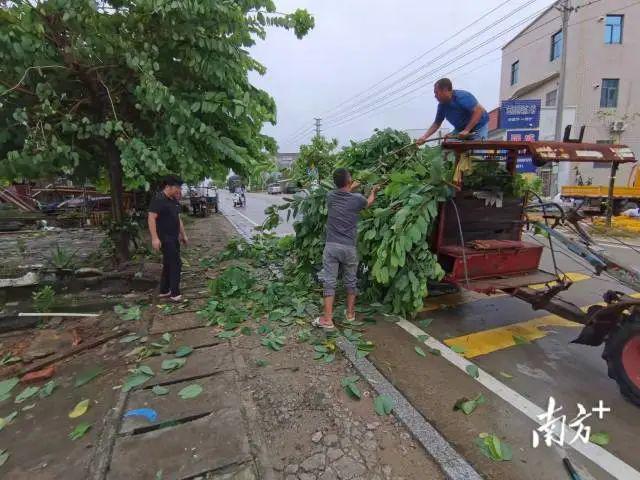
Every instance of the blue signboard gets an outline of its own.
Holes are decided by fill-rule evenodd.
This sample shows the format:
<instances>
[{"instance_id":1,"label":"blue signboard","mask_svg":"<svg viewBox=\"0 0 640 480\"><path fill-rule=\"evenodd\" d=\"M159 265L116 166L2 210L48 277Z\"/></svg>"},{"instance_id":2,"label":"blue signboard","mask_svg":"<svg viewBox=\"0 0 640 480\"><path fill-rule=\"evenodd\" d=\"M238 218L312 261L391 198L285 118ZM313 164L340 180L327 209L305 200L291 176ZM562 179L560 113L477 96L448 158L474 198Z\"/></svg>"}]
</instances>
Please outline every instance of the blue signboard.
<instances>
[{"instance_id":1,"label":"blue signboard","mask_svg":"<svg viewBox=\"0 0 640 480\"><path fill-rule=\"evenodd\" d=\"M536 167L533 163L533 159L530 157L521 157L517 159L516 169L517 173L536 173Z\"/></svg>"},{"instance_id":2,"label":"blue signboard","mask_svg":"<svg viewBox=\"0 0 640 480\"><path fill-rule=\"evenodd\" d=\"M531 142L538 141L539 137L539 130L513 130L507 132L507 140L517 142Z\"/></svg>"},{"instance_id":3,"label":"blue signboard","mask_svg":"<svg viewBox=\"0 0 640 480\"><path fill-rule=\"evenodd\" d=\"M540 118L541 100L507 100L501 102L500 119L500 129L534 129L539 127Z\"/></svg>"}]
</instances>

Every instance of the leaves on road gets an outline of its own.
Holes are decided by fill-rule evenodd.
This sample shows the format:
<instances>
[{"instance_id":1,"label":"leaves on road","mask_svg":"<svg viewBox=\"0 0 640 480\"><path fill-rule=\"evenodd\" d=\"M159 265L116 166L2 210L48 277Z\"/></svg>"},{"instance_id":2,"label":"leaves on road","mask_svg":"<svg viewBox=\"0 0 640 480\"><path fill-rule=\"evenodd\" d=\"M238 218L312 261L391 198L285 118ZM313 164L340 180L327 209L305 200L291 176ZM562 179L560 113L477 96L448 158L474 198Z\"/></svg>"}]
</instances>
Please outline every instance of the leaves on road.
<instances>
[{"instance_id":1,"label":"leaves on road","mask_svg":"<svg viewBox=\"0 0 640 480\"><path fill-rule=\"evenodd\" d=\"M0 384L0 401L5 400L10 397L10 393L13 389L19 382L19 379L16 377L14 377L9 379L1 381Z\"/></svg>"},{"instance_id":2,"label":"leaves on road","mask_svg":"<svg viewBox=\"0 0 640 480\"><path fill-rule=\"evenodd\" d=\"M512 452L510 447L507 443L502 441L496 436L492 434L488 434L484 433L479 435L475 442L483 454L492 460L497 461L510 461L512 458Z\"/></svg>"},{"instance_id":3,"label":"leaves on road","mask_svg":"<svg viewBox=\"0 0 640 480\"><path fill-rule=\"evenodd\" d=\"M590 442L600 446L604 446L609 444L610 442L610 436L608 433L604 432L595 432L597 433L592 433L589 438Z\"/></svg>"},{"instance_id":4,"label":"leaves on road","mask_svg":"<svg viewBox=\"0 0 640 480\"><path fill-rule=\"evenodd\" d=\"M196 397L202 393L203 389L199 384L194 384L187 386L180 390L177 394L183 399L191 399Z\"/></svg>"},{"instance_id":5,"label":"leaves on road","mask_svg":"<svg viewBox=\"0 0 640 480\"><path fill-rule=\"evenodd\" d=\"M24 402L24 401L33 396L40 390L40 387L33 386L29 386L24 389L21 393L17 395L14 401L17 404Z\"/></svg>"},{"instance_id":6,"label":"leaves on road","mask_svg":"<svg viewBox=\"0 0 640 480\"><path fill-rule=\"evenodd\" d=\"M124 337L119 340L119 343L130 343L135 341L141 338L139 335L135 334L131 334Z\"/></svg>"},{"instance_id":7,"label":"leaves on road","mask_svg":"<svg viewBox=\"0 0 640 480\"><path fill-rule=\"evenodd\" d=\"M428 352L433 355L436 356L441 356L441 352L440 350L435 348L427 347Z\"/></svg>"},{"instance_id":8,"label":"leaves on road","mask_svg":"<svg viewBox=\"0 0 640 480\"><path fill-rule=\"evenodd\" d=\"M90 382L103 373L103 368L100 366L95 366L77 375L74 384L76 388L84 385Z\"/></svg>"},{"instance_id":9,"label":"leaves on road","mask_svg":"<svg viewBox=\"0 0 640 480\"><path fill-rule=\"evenodd\" d=\"M193 352L193 348L190 346L179 346L175 353L175 357L180 358L188 356Z\"/></svg>"},{"instance_id":10,"label":"leaves on road","mask_svg":"<svg viewBox=\"0 0 640 480\"><path fill-rule=\"evenodd\" d=\"M451 344L450 349L456 353L461 354L465 354L467 350L466 347L457 345L452 345Z\"/></svg>"},{"instance_id":11,"label":"leaves on road","mask_svg":"<svg viewBox=\"0 0 640 480\"><path fill-rule=\"evenodd\" d=\"M387 395L381 395L376 397L374 401L374 409L377 414L381 416L385 415L389 415L392 411L394 407L394 400Z\"/></svg>"},{"instance_id":12,"label":"leaves on road","mask_svg":"<svg viewBox=\"0 0 640 480\"><path fill-rule=\"evenodd\" d=\"M256 361L255 359L255 364L259 367L264 367L268 365L268 362L265 360L261 359L257 359Z\"/></svg>"},{"instance_id":13,"label":"leaves on road","mask_svg":"<svg viewBox=\"0 0 640 480\"><path fill-rule=\"evenodd\" d=\"M261 341L261 345L262 345L275 351L280 351L285 344L286 339L285 336L277 334L274 332L269 332Z\"/></svg>"},{"instance_id":14,"label":"leaves on road","mask_svg":"<svg viewBox=\"0 0 640 480\"><path fill-rule=\"evenodd\" d=\"M454 410L461 410L464 414L469 415L480 405L485 403L486 401L485 397L481 393L473 399L469 399L464 397L456 401L454 406Z\"/></svg>"},{"instance_id":15,"label":"leaves on road","mask_svg":"<svg viewBox=\"0 0 640 480\"><path fill-rule=\"evenodd\" d=\"M17 411L14 411L6 417L2 418L0 418L0 431L4 429L7 425L11 424L16 417L17 417L18 413Z\"/></svg>"},{"instance_id":16,"label":"leaves on road","mask_svg":"<svg viewBox=\"0 0 640 480\"><path fill-rule=\"evenodd\" d=\"M357 349L356 354L357 358L363 358L367 356L368 354L372 352L375 346L373 342L371 341L360 341L357 346Z\"/></svg>"},{"instance_id":17,"label":"leaves on road","mask_svg":"<svg viewBox=\"0 0 640 480\"><path fill-rule=\"evenodd\" d=\"M10 453L6 450L0 450L0 467L4 465L8 459L10 455Z\"/></svg>"},{"instance_id":18,"label":"leaves on road","mask_svg":"<svg viewBox=\"0 0 640 480\"><path fill-rule=\"evenodd\" d=\"M157 395L160 396L161 396L165 395L169 393L169 389L163 386L157 385L156 385L152 388L152 392Z\"/></svg>"},{"instance_id":19,"label":"leaves on road","mask_svg":"<svg viewBox=\"0 0 640 480\"><path fill-rule=\"evenodd\" d=\"M141 307L137 305L131 307L127 307L122 305L116 305L114 308L114 312L119 316L121 320L128 321L135 321L140 320L142 313Z\"/></svg>"},{"instance_id":20,"label":"leaves on road","mask_svg":"<svg viewBox=\"0 0 640 480\"><path fill-rule=\"evenodd\" d=\"M429 335L423 334L416 336L417 340L423 343L429 338Z\"/></svg>"},{"instance_id":21,"label":"leaves on road","mask_svg":"<svg viewBox=\"0 0 640 480\"><path fill-rule=\"evenodd\" d=\"M50 396L57 387L55 380L50 380L52 381L47 382L41 389L39 393L39 398L44 398Z\"/></svg>"},{"instance_id":22,"label":"leaves on road","mask_svg":"<svg viewBox=\"0 0 640 480\"><path fill-rule=\"evenodd\" d=\"M531 343L526 337L519 335L513 335L513 339L516 345L526 344L530 344Z\"/></svg>"},{"instance_id":23,"label":"leaves on road","mask_svg":"<svg viewBox=\"0 0 640 480\"><path fill-rule=\"evenodd\" d=\"M169 372L174 371L184 366L186 362L186 358L175 358L171 359L167 359L162 362L161 366L162 370Z\"/></svg>"},{"instance_id":24,"label":"leaves on road","mask_svg":"<svg viewBox=\"0 0 640 480\"><path fill-rule=\"evenodd\" d=\"M143 384L147 381L152 377L146 374L135 371L126 378L123 384L122 389L123 392L127 392Z\"/></svg>"},{"instance_id":25,"label":"leaves on road","mask_svg":"<svg viewBox=\"0 0 640 480\"><path fill-rule=\"evenodd\" d=\"M74 428L70 434L69 433L69 438L74 441L82 437L90 430L92 425L90 423L86 422L82 422Z\"/></svg>"},{"instance_id":26,"label":"leaves on road","mask_svg":"<svg viewBox=\"0 0 640 480\"><path fill-rule=\"evenodd\" d=\"M513 377L514 376L510 374L503 371L501 371L499 372L500 376L501 376L507 379L512 379Z\"/></svg>"},{"instance_id":27,"label":"leaves on road","mask_svg":"<svg viewBox=\"0 0 640 480\"><path fill-rule=\"evenodd\" d=\"M469 376L473 377L474 378L478 378L479 376L479 370L477 366L473 364L469 364L471 365L467 365L465 369Z\"/></svg>"},{"instance_id":28,"label":"leaves on road","mask_svg":"<svg viewBox=\"0 0 640 480\"><path fill-rule=\"evenodd\" d=\"M362 398L362 394L359 389L355 384L357 382L361 379L357 376L344 377L346 378L341 379L341 384L347 394L353 398L358 399L358 400Z\"/></svg>"},{"instance_id":29,"label":"leaves on road","mask_svg":"<svg viewBox=\"0 0 640 480\"><path fill-rule=\"evenodd\" d=\"M81 401L80 401L68 415L69 418L77 418L85 414L89 408L89 404L90 400L89 399L85 399Z\"/></svg>"},{"instance_id":30,"label":"leaves on road","mask_svg":"<svg viewBox=\"0 0 640 480\"><path fill-rule=\"evenodd\" d=\"M418 346L415 346L414 349L418 355L423 356L421 357L426 357L426 354L422 348Z\"/></svg>"},{"instance_id":31,"label":"leaves on road","mask_svg":"<svg viewBox=\"0 0 640 480\"><path fill-rule=\"evenodd\" d=\"M153 371L149 366L145 365L141 365L141 366L137 368L137 372L140 373L150 376L150 377L155 375Z\"/></svg>"},{"instance_id":32,"label":"leaves on road","mask_svg":"<svg viewBox=\"0 0 640 480\"><path fill-rule=\"evenodd\" d=\"M429 327L433 321L434 320L430 318L428 319L423 319L417 322L419 326L423 329L425 329Z\"/></svg>"}]
</instances>

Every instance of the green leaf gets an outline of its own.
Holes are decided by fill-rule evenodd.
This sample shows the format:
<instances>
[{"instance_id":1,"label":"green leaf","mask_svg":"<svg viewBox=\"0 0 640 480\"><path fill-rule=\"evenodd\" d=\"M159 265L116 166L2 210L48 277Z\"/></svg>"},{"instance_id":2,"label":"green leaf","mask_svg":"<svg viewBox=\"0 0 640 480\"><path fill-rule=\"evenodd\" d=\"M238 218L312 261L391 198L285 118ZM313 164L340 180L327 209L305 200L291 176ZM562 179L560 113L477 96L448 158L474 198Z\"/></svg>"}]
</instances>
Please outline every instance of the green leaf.
<instances>
[{"instance_id":1,"label":"green leaf","mask_svg":"<svg viewBox=\"0 0 640 480\"><path fill-rule=\"evenodd\" d=\"M180 390L177 394L183 399L190 399L196 397L202 393L203 389L200 385L196 384L191 385L187 386Z\"/></svg>"},{"instance_id":2,"label":"green leaf","mask_svg":"<svg viewBox=\"0 0 640 480\"><path fill-rule=\"evenodd\" d=\"M358 388L355 384L356 383L350 383L346 385L344 385L344 387L345 391L352 397L357 399L361 399L362 398L362 394Z\"/></svg>"},{"instance_id":3,"label":"green leaf","mask_svg":"<svg viewBox=\"0 0 640 480\"><path fill-rule=\"evenodd\" d=\"M32 403L34 404L27 405L21 408L22 411L27 411L32 409L35 408L36 404L37 403Z\"/></svg>"},{"instance_id":4,"label":"green leaf","mask_svg":"<svg viewBox=\"0 0 640 480\"><path fill-rule=\"evenodd\" d=\"M457 345L452 345L451 344L450 349L456 353L461 354L467 353L466 352L466 347L461 346Z\"/></svg>"},{"instance_id":5,"label":"green leaf","mask_svg":"<svg viewBox=\"0 0 640 480\"><path fill-rule=\"evenodd\" d=\"M427 334L423 335L419 335L415 338L419 339L417 340L423 343L429 338L429 335L425 335Z\"/></svg>"},{"instance_id":6,"label":"green leaf","mask_svg":"<svg viewBox=\"0 0 640 480\"><path fill-rule=\"evenodd\" d=\"M170 343L172 339L172 337L171 333L167 332L165 332L162 336L162 338L163 342L168 343Z\"/></svg>"},{"instance_id":7,"label":"green leaf","mask_svg":"<svg viewBox=\"0 0 640 480\"><path fill-rule=\"evenodd\" d=\"M137 340L141 338L139 335L135 334L131 334L124 337L119 340L119 343L130 343Z\"/></svg>"},{"instance_id":8,"label":"green leaf","mask_svg":"<svg viewBox=\"0 0 640 480\"><path fill-rule=\"evenodd\" d=\"M162 362L161 366L162 370L169 371L173 371L178 369L182 367L186 363L186 359L182 358L176 358L172 359L167 359Z\"/></svg>"},{"instance_id":9,"label":"green leaf","mask_svg":"<svg viewBox=\"0 0 640 480\"><path fill-rule=\"evenodd\" d=\"M153 371L149 366L145 365L142 365L137 368L137 372L140 373L144 374L150 377L154 376L155 375Z\"/></svg>"},{"instance_id":10,"label":"green leaf","mask_svg":"<svg viewBox=\"0 0 640 480\"><path fill-rule=\"evenodd\" d=\"M418 325L423 329L425 329L429 327L433 321L433 319L423 319L419 321L418 320Z\"/></svg>"},{"instance_id":11,"label":"green leaf","mask_svg":"<svg viewBox=\"0 0 640 480\"><path fill-rule=\"evenodd\" d=\"M415 346L414 349L418 355L423 356L421 357L426 357L426 354L423 349L418 346Z\"/></svg>"},{"instance_id":12,"label":"green leaf","mask_svg":"<svg viewBox=\"0 0 640 480\"><path fill-rule=\"evenodd\" d=\"M479 370L477 366L473 364L469 364L471 365L467 365L465 369L469 376L473 377L474 378L478 378L479 376Z\"/></svg>"},{"instance_id":13,"label":"green leaf","mask_svg":"<svg viewBox=\"0 0 640 480\"><path fill-rule=\"evenodd\" d=\"M389 415L392 411L394 407L394 402L392 398L386 395L381 395L376 397L374 401L374 409L377 414L381 416L385 415Z\"/></svg>"},{"instance_id":14,"label":"green leaf","mask_svg":"<svg viewBox=\"0 0 640 480\"><path fill-rule=\"evenodd\" d=\"M141 319L142 313L141 307L137 305L129 308L117 304L114 308L115 313L124 321L136 321Z\"/></svg>"},{"instance_id":15,"label":"green leaf","mask_svg":"<svg viewBox=\"0 0 640 480\"><path fill-rule=\"evenodd\" d=\"M439 349L428 347L428 352L433 355L436 356L441 356L441 352Z\"/></svg>"},{"instance_id":16,"label":"green leaf","mask_svg":"<svg viewBox=\"0 0 640 480\"><path fill-rule=\"evenodd\" d=\"M349 385L347 384L356 383L358 380L359 382L360 377L356 376L350 376L341 379L341 385L344 386Z\"/></svg>"},{"instance_id":17,"label":"green leaf","mask_svg":"<svg viewBox=\"0 0 640 480\"><path fill-rule=\"evenodd\" d=\"M500 371L499 374L503 377L507 379L512 379L513 377L513 375L507 373L502 371Z\"/></svg>"},{"instance_id":18,"label":"green leaf","mask_svg":"<svg viewBox=\"0 0 640 480\"><path fill-rule=\"evenodd\" d=\"M257 359L255 362L255 364L259 367L264 367L268 365L268 362L265 360L261 359Z\"/></svg>"},{"instance_id":19,"label":"green leaf","mask_svg":"<svg viewBox=\"0 0 640 480\"><path fill-rule=\"evenodd\" d=\"M74 428L70 434L69 433L69 438L74 441L84 436L91 428L91 424L87 422L82 422Z\"/></svg>"},{"instance_id":20,"label":"green leaf","mask_svg":"<svg viewBox=\"0 0 640 480\"><path fill-rule=\"evenodd\" d=\"M460 410L467 415L469 415L480 405L486 402L485 398L481 393L474 399L469 400L468 398L464 397L460 399L456 402L454 406L454 410Z\"/></svg>"},{"instance_id":21,"label":"green leaf","mask_svg":"<svg viewBox=\"0 0 640 480\"><path fill-rule=\"evenodd\" d=\"M152 377L143 373L134 373L127 377L122 387L122 392L127 392L143 384L149 380Z\"/></svg>"},{"instance_id":22,"label":"green leaf","mask_svg":"<svg viewBox=\"0 0 640 480\"><path fill-rule=\"evenodd\" d=\"M610 436L608 433L604 432L596 432L598 433L594 433L590 434L589 441L592 443L602 446L608 445L610 442Z\"/></svg>"},{"instance_id":23,"label":"green leaf","mask_svg":"<svg viewBox=\"0 0 640 480\"><path fill-rule=\"evenodd\" d=\"M326 354L323 359L324 363L331 363L335 358L335 354L333 353L329 353L331 354Z\"/></svg>"},{"instance_id":24,"label":"green leaf","mask_svg":"<svg viewBox=\"0 0 640 480\"><path fill-rule=\"evenodd\" d=\"M14 411L6 417L2 418L0 418L0 431L4 429L7 425L11 424L16 417L17 417L18 413L17 411Z\"/></svg>"},{"instance_id":25,"label":"green leaf","mask_svg":"<svg viewBox=\"0 0 640 480\"><path fill-rule=\"evenodd\" d=\"M90 401L89 399L85 399L79 402L78 402L74 408L68 415L69 418L76 418L81 416L85 414L88 409L90 405Z\"/></svg>"},{"instance_id":26,"label":"green leaf","mask_svg":"<svg viewBox=\"0 0 640 480\"><path fill-rule=\"evenodd\" d=\"M475 442L481 450L482 453L493 461L510 461L512 458L512 452L510 447L507 443L500 440L497 436L490 434L480 434L478 438L476 438Z\"/></svg>"},{"instance_id":27,"label":"green leaf","mask_svg":"<svg viewBox=\"0 0 640 480\"><path fill-rule=\"evenodd\" d=\"M29 398L35 395L40 389L40 387L33 386L29 386L24 389L20 394L18 394L14 400L14 403L18 404L23 402Z\"/></svg>"},{"instance_id":28,"label":"green leaf","mask_svg":"<svg viewBox=\"0 0 640 480\"><path fill-rule=\"evenodd\" d=\"M0 382L0 396L5 396L3 395L7 394L12 391L13 388L19 383L19 379L16 377L15 377L1 381Z\"/></svg>"},{"instance_id":29,"label":"green leaf","mask_svg":"<svg viewBox=\"0 0 640 480\"><path fill-rule=\"evenodd\" d=\"M189 346L181 346L176 350L175 355L178 358L189 356L193 351L193 348Z\"/></svg>"},{"instance_id":30,"label":"green leaf","mask_svg":"<svg viewBox=\"0 0 640 480\"><path fill-rule=\"evenodd\" d=\"M156 385L152 388L152 392L157 395L160 396L161 396L165 395L169 393L169 389L163 386L157 385Z\"/></svg>"},{"instance_id":31,"label":"green leaf","mask_svg":"<svg viewBox=\"0 0 640 480\"><path fill-rule=\"evenodd\" d=\"M10 455L10 453L6 450L0 450L0 467L4 465L8 459Z\"/></svg>"},{"instance_id":32,"label":"green leaf","mask_svg":"<svg viewBox=\"0 0 640 480\"><path fill-rule=\"evenodd\" d=\"M104 372L102 366L95 366L83 372L76 376L74 384L76 388L84 385L90 382Z\"/></svg>"},{"instance_id":33,"label":"green leaf","mask_svg":"<svg viewBox=\"0 0 640 480\"><path fill-rule=\"evenodd\" d=\"M44 398L50 396L53 392L57 386L55 380L50 380L52 381L47 382L41 389L39 393L40 398Z\"/></svg>"},{"instance_id":34,"label":"green leaf","mask_svg":"<svg viewBox=\"0 0 640 480\"><path fill-rule=\"evenodd\" d=\"M526 344L530 344L531 342L526 338L522 336L518 335L513 335L513 339L516 345Z\"/></svg>"}]
</instances>

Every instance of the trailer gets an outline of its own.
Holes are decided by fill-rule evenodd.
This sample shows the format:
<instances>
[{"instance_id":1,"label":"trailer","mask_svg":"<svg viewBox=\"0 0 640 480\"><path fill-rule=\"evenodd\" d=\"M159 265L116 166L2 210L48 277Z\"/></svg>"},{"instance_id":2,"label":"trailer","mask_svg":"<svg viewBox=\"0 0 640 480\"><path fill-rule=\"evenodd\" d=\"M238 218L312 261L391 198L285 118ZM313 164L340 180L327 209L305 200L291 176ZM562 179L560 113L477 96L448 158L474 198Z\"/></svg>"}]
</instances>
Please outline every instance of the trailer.
<instances>
[{"instance_id":1,"label":"trailer","mask_svg":"<svg viewBox=\"0 0 640 480\"><path fill-rule=\"evenodd\" d=\"M628 288L640 292L640 271L636 268L619 264L581 228L578 214L574 211L567 213L557 204L543 202L534 192L510 197L497 190L485 191L471 184L472 168L483 162L492 162L508 175L515 176L518 155L530 156L536 165L541 166L549 162L601 162L622 164L636 161L633 153L626 146L569 142L539 142L475 141L463 142L448 140L441 145L448 155L453 155L455 164L454 197L440 206L437 230L432 239L432 246L445 272L445 282L457 287L489 295L502 292L529 303L536 310L544 310L583 325L582 333L572 342L592 346L604 345L603 357L608 365L608 375L617 382L622 394L632 402L640 406L640 300L616 290L603 292L603 304L584 310L558 296L571 287L572 281L560 271L555 260L554 242L560 242L574 254L590 262L596 274L606 273ZM540 269L543 245L524 239L524 231L529 224L546 233L553 260L553 272ZM558 224L575 232L575 238L547 223L552 209L560 219ZM542 210L544 221L531 221L527 214L531 209ZM543 289L529 287L540 284L546 285Z\"/></svg>"}]
</instances>

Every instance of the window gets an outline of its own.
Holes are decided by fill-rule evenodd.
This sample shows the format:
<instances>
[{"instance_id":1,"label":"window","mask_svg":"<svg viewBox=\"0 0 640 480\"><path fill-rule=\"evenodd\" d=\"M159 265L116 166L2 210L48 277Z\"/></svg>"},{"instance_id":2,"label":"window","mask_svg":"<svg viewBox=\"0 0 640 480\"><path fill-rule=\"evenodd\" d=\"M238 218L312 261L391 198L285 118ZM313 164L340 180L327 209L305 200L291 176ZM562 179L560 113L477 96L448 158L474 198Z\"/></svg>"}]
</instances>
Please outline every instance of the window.
<instances>
[{"instance_id":1,"label":"window","mask_svg":"<svg viewBox=\"0 0 640 480\"><path fill-rule=\"evenodd\" d=\"M605 44L622 44L623 26L624 15L607 15L605 22L604 38Z\"/></svg>"},{"instance_id":2,"label":"window","mask_svg":"<svg viewBox=\"0 0 640 480\"><path fill-rule=\"evenodd\" d=\"M519 79L519 61L515 61L511 66L511 85L515 85L518 83Z\"/></svg>"},{"instance_id":3,"label":"window","mask_svg":"<svg viewBox=\"0 0 640 480\"><path fill-rule=\"evenodd\" d=\"M600 108L617 108L618 97L619 83L619 79L603 79L601 87L601 93Z\"/></svg>"},{"instance_id":4,"label":"window","mask_svg":"<svg viewBox=\"0 0 640 480\"><path fill-rule=\"evenodd\" d=\"M556 105L557 97L557 90L554 90L547 93L546 96L545 102L545 106L554 106Z\"/></svg>"},{"instance_id":5,"label":"window","mask_svg":"<svg viewBox=\"0 0 640 480\"><path fill-rule=\"evenodd\" d=\"M562 30L552 35L551 40L551 50L550 61L553 61L561 56L563 45L563 35Z\"/></svg>"}]
</instances>

